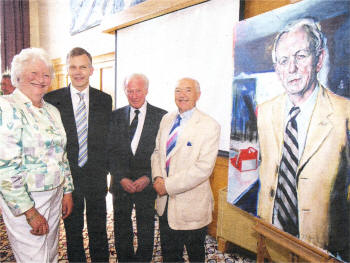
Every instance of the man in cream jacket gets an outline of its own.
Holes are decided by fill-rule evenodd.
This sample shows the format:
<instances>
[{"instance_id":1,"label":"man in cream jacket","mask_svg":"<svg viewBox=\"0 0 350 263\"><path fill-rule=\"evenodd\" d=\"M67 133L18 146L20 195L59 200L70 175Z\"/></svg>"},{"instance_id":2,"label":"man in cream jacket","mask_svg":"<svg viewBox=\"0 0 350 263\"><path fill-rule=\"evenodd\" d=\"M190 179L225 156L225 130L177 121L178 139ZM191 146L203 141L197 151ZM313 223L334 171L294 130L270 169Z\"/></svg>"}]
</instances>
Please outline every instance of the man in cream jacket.
<instances>
[{"instance_id":1,"label":"man in cream jacket","mask_svg":"<svg viewBox=\"0 0 350 263\"><path fill-rule=\"evenodd\" d=\"M200 89L199 84L195 79L183 78L177 82L175 90L175 102L179 110L165 115L161 122L156 141L156 146L151 159L152 163L152 175L154 187L158 194L156 201L157 212L160 217L160 232L163 262L181 262L185 244L190 262L205 262L205 250L204 245L208 224L212 221L213 199L209 179L215 164L218 151L220 132L220 127L216 121L196 108L196 103L200 96Z\"/></svg>"}]
</instances>

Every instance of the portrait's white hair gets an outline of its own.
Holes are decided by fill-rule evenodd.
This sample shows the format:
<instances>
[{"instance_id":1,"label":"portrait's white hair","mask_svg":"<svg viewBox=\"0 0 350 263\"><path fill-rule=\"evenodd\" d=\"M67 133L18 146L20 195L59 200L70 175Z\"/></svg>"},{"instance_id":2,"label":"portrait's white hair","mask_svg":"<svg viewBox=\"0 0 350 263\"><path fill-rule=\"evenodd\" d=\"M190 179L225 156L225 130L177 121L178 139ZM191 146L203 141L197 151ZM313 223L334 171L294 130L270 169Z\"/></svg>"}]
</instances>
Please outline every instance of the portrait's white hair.
<instances>
[{"instance_id":1,"label":"portrait's white hair","mask_svg":"<svg viewBox=\"0 0 350 263\"><path fill-rule=\"evenodd\" d=\"M286 25L279 33L275 38L272 51L272 60L274 64L277 62L276 51L280 38L285 34L291 32L298 30L302 28L308 35L310 38L310 47L314 53L317 58L325 47L325 39L324 35L321 30L321 27L318 22L317 24L314 19L310 18L304 18L302 19L296 20Z\"/></svg>"}]
</instances>

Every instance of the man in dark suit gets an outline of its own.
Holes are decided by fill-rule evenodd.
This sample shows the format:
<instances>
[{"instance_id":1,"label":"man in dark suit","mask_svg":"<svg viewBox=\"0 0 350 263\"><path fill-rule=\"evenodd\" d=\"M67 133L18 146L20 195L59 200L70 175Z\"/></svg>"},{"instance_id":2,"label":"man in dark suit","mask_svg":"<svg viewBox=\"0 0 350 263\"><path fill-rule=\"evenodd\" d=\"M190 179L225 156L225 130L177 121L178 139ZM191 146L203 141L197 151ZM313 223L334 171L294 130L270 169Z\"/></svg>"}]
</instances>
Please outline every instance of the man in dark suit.
<instances>
[{"instance_id":1,"label":"man in dark suit","mask_svg":"<svg viewBox=\"0 0 350 263\"><path fill-rule=\"evenodd\" d=\"M91 55L84 49L78 47L71 50L67 56L68 74L72 82L68 87L56 90L47 94L44 99L58 108L67 134L67 152L75 188L73 195L74 208L72 213L64 222L66 233L68 258L70 262L86 262L86 258L83 245L84 205L86 209L86 215L89 238L89 247L92 262L109 262L109 253L106 229L106 203L108 162L106 153L108 130L112 108L112 100L110 96L89 86L89 79L93 72Z\"/></svg>"},{"instance_id":2,"label":"man in dark suit","mask_svg":"<svg viewBox=\"0 0 350 263\"><path fill-rule=\"evenodd\" d=\"M129 105L119 109L113 112L110 131L110 142L109 159L110 171L112 176L111 185L111 192L113 196L115 241L117 256L119 262L149 262L152 260L154 237L154 202L156 194L152 187L151 180L151 165L150 158L155 146L155 140L161 119L166 112L159 108L153 106L146 102L146 96L148 92L148 79L143 74L133 74L125 79L124 86L125 92L128 99ZM134 204L136 212L138 246L136 254L134 253L133 240L133 231L131 217Z\"/></svg>"}]
</instances>

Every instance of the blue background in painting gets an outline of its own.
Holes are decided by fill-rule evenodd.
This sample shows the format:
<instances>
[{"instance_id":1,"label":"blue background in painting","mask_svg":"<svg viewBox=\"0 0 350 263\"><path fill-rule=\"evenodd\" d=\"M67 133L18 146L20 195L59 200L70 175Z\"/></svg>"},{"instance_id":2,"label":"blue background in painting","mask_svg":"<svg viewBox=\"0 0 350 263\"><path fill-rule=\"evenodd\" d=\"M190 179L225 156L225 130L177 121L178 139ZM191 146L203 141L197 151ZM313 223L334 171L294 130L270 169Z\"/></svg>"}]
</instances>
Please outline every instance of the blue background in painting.
<instances>
[{"instance_id":1,"label":"blue background in painting","mask_svg":"<svg viewBox=\"0 0 350 263\"><path fill-rule=\"evenodd\" d=\"M251 141L257 139L256 112L255 114L257 104L256 106L255 94L256 80L253 78L249 78L245 79L235 79L234 83L233 106L232 110L231 131L231 139L238 140L247 140Z\"/></svg>"}]
</instances>

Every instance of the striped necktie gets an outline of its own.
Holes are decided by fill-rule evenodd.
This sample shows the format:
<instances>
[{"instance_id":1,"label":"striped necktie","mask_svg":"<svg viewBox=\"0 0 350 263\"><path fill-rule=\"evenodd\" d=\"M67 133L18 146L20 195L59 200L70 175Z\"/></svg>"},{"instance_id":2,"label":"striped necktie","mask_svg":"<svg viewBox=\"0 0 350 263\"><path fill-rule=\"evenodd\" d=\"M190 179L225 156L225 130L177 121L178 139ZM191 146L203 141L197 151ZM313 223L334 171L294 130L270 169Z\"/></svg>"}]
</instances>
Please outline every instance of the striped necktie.
<instances>
[{"instance_id":1,"label":"striped necktie","mask_svg":"<svg viewBox=\"0 0 350 263\"><path fill-rule=\"evenodd\" d=\"M83 167L86 162L87 162L88 152L87 143L88 145L87 138L88 132L87 111L86 106L84 100L84 94L80 93L77 93L80 99L79 102L75 116L77 131L79 147L78 162L79 167Z\"/></svg>"},{"instance_id":2,"label":"striped necktie","mask_svg":"<svg viewBox=\"0 0 350 263\"><path fill-rule=\"evenodd\" d=\"M296 117L300 112L300 107L293 107L289 113L289 120L286 126L284 137L284 142L281 163L280 162L279 175L275 203L273 224L277 226L281 229L295 236L299 236L298 211L297 188L297 179L298 157L299 153L297 136L298 132Z\"/></svg>"},{"instance_id":3,"label":"striped necktie","mask_svg":"<svg viewBox=\"0 0 350 263\"><path fill-rule=\"evenodd\" d=\"M166 147L166 157L167 155L166 162L166 168L168 174L170 163L170 154L172 150L173 150L176 144L178 134L179 126L180 128L181 116L179 115L178 114L176 120L170 131L167 142Z\"/></svg>"},{"instance_id":4,"label":"striped necktie","mask_svg":"<svg viewBox=\"0 0 350 263\"><path fill-rule=\"evenodd\" d=\"M138 116L140 112L141 111L137 109L134 111L135 115L134 118L131 123L129 127L129 130L130 142L132 141L136 131L138 123Z\"/></svg>"}]
</instances>

